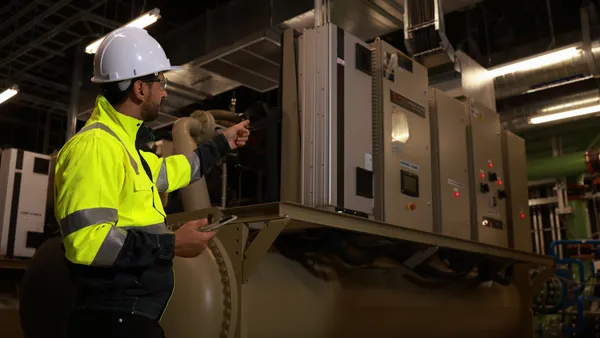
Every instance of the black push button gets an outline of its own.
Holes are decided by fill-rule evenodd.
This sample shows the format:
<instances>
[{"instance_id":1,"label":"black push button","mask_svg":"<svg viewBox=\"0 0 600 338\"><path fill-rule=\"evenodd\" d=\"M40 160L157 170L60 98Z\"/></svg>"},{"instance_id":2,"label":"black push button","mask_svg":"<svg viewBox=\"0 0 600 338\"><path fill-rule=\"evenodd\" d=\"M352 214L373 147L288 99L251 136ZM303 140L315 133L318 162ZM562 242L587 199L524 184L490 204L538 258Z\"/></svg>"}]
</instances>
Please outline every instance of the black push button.
<instances>
[{"instance_id":1,"label":"black push button","mask_svg":"<svg viewBox=\"0 0 600 338\"><path fill-rule=\"evenodd\" d=\"M489 191L489 185L485 183L480 183L480 189L481 193L488 193Z\"/></svg>"}]
</instances>

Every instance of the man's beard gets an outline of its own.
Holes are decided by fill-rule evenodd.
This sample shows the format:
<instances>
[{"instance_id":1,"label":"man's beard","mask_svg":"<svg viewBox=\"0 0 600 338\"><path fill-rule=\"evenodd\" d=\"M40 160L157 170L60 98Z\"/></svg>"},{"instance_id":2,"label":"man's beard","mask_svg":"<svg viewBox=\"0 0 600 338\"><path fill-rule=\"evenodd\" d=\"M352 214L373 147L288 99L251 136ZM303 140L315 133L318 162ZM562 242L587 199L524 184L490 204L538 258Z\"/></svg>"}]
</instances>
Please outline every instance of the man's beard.
<instances>
[{"instance_id":1,"label":"man's beard","mask_svg":"<svg viewBox=\"0 0 600 338\"><path fill-rule=\"evenodd\" d=\"M145 103L142 107L141 115L144 122L149 122L155 120L158 116L162 100L161 101L160 103L156 103L148 102L150 103Z\"/></svg>"}]
</instances>

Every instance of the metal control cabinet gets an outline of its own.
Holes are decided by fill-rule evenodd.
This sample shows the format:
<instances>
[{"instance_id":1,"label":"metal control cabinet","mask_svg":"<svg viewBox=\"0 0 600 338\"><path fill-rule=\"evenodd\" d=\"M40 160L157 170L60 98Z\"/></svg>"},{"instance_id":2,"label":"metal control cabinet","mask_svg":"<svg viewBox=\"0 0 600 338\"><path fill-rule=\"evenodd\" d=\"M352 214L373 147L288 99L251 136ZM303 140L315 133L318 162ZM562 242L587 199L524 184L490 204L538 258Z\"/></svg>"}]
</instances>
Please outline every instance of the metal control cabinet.
<instances>
[{"instance_id":1,"label":"metal control cabinet","mask_svg":"<svg viewBox=\"0 0 600 338\"><path fill-rule=\"evenodd\" d=\"M50 156L25 151L18 149L4 149L2 153L0 164L0 184L4 187L0 191L0 256L31 258L42 241L46 214L48 184L50 165Z\"/></svg>"},{"instance_id":2,"label":"metal control cabinet","mask_svg":"<svg viewBox=\"0 0 600 338\"><path fill-rule=\"evenodd\" d=\"M433 201L434 231L456 238L471 239L470 216L470 184L468 168L468 158L466 133L469 119L463 103L449 96L439 89L431 88L429 94L431 126L431 147L433 182Z\"/></svg>"},{"instance_id":3,"label":"metal control cabinet","mask_svg":"<svg viewBox=\"0 0 600 338\"><path fill-rule=\"evenodd\" d=\"M503 131L502 136L502 148L504 164L506 197L507 221L509 247L517 250L529 252L533 252L531 237L531 224L529 204L527 171L526 160L526 149L524 140L510 131Z\"/></svg>"},{"instance_id":4,"label":"metal control cabinet","mask_svg":"<svg viewBox=\"0 0 600 338\"><path fill-rule=\"evenodd\" d=\"M372 44L373 52L373 165L375 176L375 218L387 223L427 231L433 231L433 218L432 209L430 132L428 98L428 72L426 68L406 56L384 41L378 40Z\"/></svg>"},{"instance_id":5,"label":"metal control cabinet","mask_svg":"<svg viewBox=\"0 0 600 338\"><path fill-rule=\"evenodd\" d=\"M371 53L369 45L332 24L327 24L314 29L306 30L299 39L299 91L301 135L302 203L309 206L331 208L351 214L367 217L373 213L373 187L371 117L372 102Z\"/></svg>"},{"instance_id":6,"label":"metal control cabinet","mask_svg":"<svg viewBox=\"0 0 600 338\"><path fill-rule=\"evenodd\" d=\"M471 180L471 239L486 244L508 247L508 239L506 219L506 201L503 162L501 144L501 127L498 114L472 99L467 99L465 103L470 122L468 128L469 164Z\"/></svg>"}]
</instances>

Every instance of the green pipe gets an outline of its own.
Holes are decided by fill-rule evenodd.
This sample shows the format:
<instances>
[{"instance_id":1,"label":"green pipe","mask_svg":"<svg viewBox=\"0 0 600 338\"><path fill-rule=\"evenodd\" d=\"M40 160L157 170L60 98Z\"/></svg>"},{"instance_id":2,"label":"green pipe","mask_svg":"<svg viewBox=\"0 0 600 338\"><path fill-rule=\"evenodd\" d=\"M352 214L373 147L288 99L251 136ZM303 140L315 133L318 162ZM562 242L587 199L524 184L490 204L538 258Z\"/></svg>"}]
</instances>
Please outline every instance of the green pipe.
<instances>
[{"instance_id":1,"label":"green pipe","mask_svg":"<svg viewBox=\"0 0 600 338\"><path fill-rule=\"evenodd\" d=\"M577 152L569 154L553 157L549 157L527 161L527 169L528 179L533 181L538 180L553 178L564 176L576 176L586 172L587 168L586 167L585 152Z\"/></svg>"}]
</instances>

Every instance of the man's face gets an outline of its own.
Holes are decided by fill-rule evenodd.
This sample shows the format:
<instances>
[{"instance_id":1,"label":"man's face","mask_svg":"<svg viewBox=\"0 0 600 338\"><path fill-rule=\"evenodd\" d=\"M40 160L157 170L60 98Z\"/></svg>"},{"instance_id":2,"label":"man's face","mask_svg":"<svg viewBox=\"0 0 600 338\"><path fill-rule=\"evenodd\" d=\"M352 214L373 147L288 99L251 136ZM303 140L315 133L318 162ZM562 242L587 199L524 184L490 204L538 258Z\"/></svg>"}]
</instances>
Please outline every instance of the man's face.
<instances>
[{"instance_id":1,"label":"man's face","mask_svg":"<svg viewBox=\"0 0 600 338\"><path fill-rule=\"evenodd\" d=\"M155 120L158 116L162 100L168 96L166 90L166 79L163 73L159 73L160 82L150 82L143 84L148 87L148 94L141 108L142 109L141 114L144 122L149 122Z\"/></svg>"}]
</instances>

